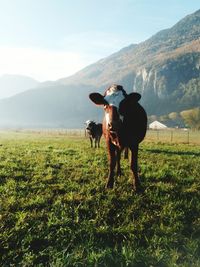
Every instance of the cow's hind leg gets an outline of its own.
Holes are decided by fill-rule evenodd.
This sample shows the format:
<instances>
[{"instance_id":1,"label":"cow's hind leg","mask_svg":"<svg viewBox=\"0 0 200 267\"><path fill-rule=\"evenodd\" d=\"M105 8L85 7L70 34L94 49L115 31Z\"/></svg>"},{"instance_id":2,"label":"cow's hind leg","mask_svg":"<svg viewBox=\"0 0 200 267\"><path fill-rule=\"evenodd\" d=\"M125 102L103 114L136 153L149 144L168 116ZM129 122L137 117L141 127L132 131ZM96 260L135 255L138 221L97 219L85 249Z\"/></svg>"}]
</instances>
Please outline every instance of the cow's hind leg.
<instances>
[{"instance_id":1,"label":"cow's hind leg","mask_svg":"<svg viewBox=\"0 0 200 267\"><path fill-rule=\"evenodd\" d=\"M121 176L121 168L120 161L121 155L121 151L118 147L116 150L117 165L117 176Z\"/></svg>"},{"instance_id":2,"label":"cow's hind leg","mask_svg":"<svg viewBox=\"0 0 200 267\"><path fill-rule=\"evenodd\" d=\"M138 174L138 145L134 145L131 149L131 168L133 176L133 190L135 191L139 191L141 190L141 186Z\"/></svg>"},{"instance_id":3,"label":"cow's hind leg","mask_svg":"<svg viewBox=\"0 0 200 267\"><path fill-rule=\"evenodd\" d=\"M94 139L95 145L95 149L97 146L97 138Z\"/></svg>"},{"instance_id":4,"label":"cow's hind leg","mask_svg":"<svg viewBox=\"0 0 200 267\"><path fill-rule=\"evenodd\" d=\"M100 141L101 137L98 137L98 148L100 148Z\"/></svg>"},{"instance_id":5,"label":"cow's hind leg","mask_svg":"<svg viewBox=\"0 0 200 267\"><path fill-rule=\"evenodd\" d=\"M128 159L128 147L125 147L124 152L124 159Z\"/></svg>"}]
</instances>

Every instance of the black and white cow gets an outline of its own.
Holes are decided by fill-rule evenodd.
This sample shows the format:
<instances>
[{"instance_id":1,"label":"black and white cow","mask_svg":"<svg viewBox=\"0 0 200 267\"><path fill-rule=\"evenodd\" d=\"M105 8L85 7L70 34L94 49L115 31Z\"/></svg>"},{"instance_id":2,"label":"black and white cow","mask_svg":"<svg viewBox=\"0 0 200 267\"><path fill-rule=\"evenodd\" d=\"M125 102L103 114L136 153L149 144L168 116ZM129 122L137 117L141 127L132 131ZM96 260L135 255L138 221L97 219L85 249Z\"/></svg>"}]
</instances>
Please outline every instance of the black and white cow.
<instances>
[{"instance_id":1,"label":"black and white cow","mask_svg":"<svg viewBox=\"0 0 200 267\"><path fill-rule=\"evenodd\" d=\"M92 148L93 146L93 141L94 139L94 143L95 149L97 146L100 147L100 141L102 134L102 125L101 123L97 123L93 121L89 120L88 120L85 122L86 126L86 133L88 136L90 140L91 146Z\"/></svg>"}]
</instances>

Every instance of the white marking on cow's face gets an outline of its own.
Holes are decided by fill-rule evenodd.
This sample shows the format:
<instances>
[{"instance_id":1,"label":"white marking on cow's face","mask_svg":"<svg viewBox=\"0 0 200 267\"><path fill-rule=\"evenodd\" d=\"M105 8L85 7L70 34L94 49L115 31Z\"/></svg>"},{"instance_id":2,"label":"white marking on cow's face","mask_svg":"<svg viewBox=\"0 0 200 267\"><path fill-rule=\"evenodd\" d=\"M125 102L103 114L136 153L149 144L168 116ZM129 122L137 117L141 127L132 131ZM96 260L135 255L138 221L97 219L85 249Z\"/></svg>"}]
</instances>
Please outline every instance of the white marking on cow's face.
<instances>
[{"instance_id":1,"label":"white marking on cow's face","mask_svg":"<svg viewBox=\"0 0 200 267\"><path fill-rule=\"evenodd\" d=\"M85 122L86 126L87 126L93 121L89 120L88 120Z\"/></svg>"},{"instance_id":2,"label":"white marking on cow's face","mask_svg":"<svg viewBox=\"0 0 200 267\"><path fill-rule=\"evenodd\" d=\"M117 112L119 110L119 106L121 102L125 97L122 90L119 90L117 85L112 85L108 90L107 88L106 94L104 98L107 102L109 106L113 106L117 108ZM109 112L106 111L106 107L105 109L105 117L107 127L111 122L112 124ZM122 117L119 113L120 120L123 122L123 115Z\"/></svg>"},{"instance_id":3,"label":"white marking on cow's face","mask_svg":"<svg viewBox=\"0 0 200 267\"><path fill-rule=\"evenodd\" d=\"M112 86L106 93L106 96L104 98L108 103L110 106L114 106L118 108L116 109L119 109L120 102L125 98L122 91L121 90L117 90L115 89L111 90Z\"/></svg>"},{"instance_id":4,"label":"white marking on cow's face","mask_svg":"<svg viewBox=\"0 0 200 267\"><path fill-rule=\"evenodd\" d=\"M106 128L108 128L108 124L110 123L110 117L108 112L105 112Z\"/></svg>"},{"instance_id":5,"label":"white marking on cow's face","mask_svg":"<svg viewBox=\"0 0 200 267\"><path fill-rule=\"evenodd\" d=\"M87 130L91 130L93 126L95 123L94 121L88 120L84 123L86 124L86 128Z\"/></svg>"},{"instance_id":6,"label":"white marking on cow's face","mask_svg":"<svg viewBox=\"0 0 200 267\"><path fill-rule=\"evenodd\" d=\"M110 95L118 91L119 91L117 87L117 85L112 85L108 90L107 88L106 95Z\"/></svg>"},{"instance_id":7,"label":"white marking on cow's face","mask_svg":"<svg viewBox=\"0 0 200 267\"><path fill-rule=\"evenodd\" d=\"M117 131L120 127L121 123L123 123L123 117L119 115L119 114L116 107L112 106L107 106L109 105L105 106L104 105L105 115L105 122L106 128L107 130L111 130L112 132Z\"/></svg>"}]
</instances>

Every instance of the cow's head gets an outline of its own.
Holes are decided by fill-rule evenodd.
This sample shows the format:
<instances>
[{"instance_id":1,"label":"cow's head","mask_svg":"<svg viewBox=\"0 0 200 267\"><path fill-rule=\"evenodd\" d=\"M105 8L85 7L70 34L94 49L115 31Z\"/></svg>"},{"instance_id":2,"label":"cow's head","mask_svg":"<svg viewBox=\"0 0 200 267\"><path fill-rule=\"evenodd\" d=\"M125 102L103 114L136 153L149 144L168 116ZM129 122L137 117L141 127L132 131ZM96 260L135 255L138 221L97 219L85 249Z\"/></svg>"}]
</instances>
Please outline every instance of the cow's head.
<instances>
[{"instance_id":1,"label":"cow's head","mask_svg":"<svg viewBox=\"0 0 200 267\"><path fill-rule=\"evenodd\" d=\"M102 95L98 93L90 93L89 98L97 105L102 105L104 106L105 114L105 126L107 133L107 134L110 138L112 143L118 146L120 146L120 137L119 139L120 132L123 122L123 117L126 113L126 108L127 104L132 104L130 103L136 102L141 98L140 94L134 93L132 93L128 95L121 85L117 85L115 84L111 86L105 91L104 95Z\"/></svg>"},{"instance_id":2,"label":"cow's head","mask_svg":"<svg viewBox=\"0 0 200 267\"><path fill-rule=\"evenodd\" d=\"M89 130L90 131L93 127L95 124L95 122L91 120L88 120L85 122L86 126L86 130Z\"/></svg>"}]
</instances>

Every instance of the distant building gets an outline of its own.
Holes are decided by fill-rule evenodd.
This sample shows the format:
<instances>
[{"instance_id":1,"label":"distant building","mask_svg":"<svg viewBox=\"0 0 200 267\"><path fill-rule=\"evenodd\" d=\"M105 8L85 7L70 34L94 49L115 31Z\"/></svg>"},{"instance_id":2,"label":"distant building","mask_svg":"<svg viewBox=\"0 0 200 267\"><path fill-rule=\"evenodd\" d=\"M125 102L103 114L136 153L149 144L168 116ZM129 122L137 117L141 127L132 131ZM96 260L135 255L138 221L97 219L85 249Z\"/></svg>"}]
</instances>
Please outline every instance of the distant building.
<instances>
[{"instance_id":1,"label":"distant building","mask_svg":"<svg viewBox=\"0 0 200 267\"><path fill-rule=\"evenodd\" d=\"M167 126L163 124L158 121L155 121L149 124L149 129L152 129L157 130L166 129L167 127Z\"/></svg>"}]
</instances>

